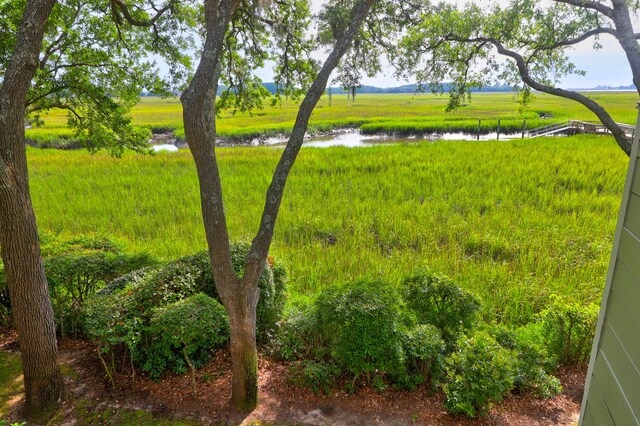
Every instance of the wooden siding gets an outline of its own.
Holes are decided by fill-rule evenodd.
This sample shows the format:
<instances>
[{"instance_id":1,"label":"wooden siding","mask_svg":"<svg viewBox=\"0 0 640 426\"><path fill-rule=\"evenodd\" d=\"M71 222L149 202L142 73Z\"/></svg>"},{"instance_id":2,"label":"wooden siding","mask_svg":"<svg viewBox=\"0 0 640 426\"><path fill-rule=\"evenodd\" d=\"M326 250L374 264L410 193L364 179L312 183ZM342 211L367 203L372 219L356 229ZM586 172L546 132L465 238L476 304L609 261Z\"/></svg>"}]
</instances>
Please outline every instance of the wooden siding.
<instances>
[{"instance_id":1,"label":"wooden siding","mask_svg":"<svg viewBox=\"0 0 640 426\"><path fill-rule=\"evenodd\" d=\"M638 144L640 132L636 132L622 201L610 264L587 377L581 411L580 426L593 426L610 425L627 426L640 425L640 163ZM640 127L640 112L637 124Z\"/></svg>"}]
</instances>

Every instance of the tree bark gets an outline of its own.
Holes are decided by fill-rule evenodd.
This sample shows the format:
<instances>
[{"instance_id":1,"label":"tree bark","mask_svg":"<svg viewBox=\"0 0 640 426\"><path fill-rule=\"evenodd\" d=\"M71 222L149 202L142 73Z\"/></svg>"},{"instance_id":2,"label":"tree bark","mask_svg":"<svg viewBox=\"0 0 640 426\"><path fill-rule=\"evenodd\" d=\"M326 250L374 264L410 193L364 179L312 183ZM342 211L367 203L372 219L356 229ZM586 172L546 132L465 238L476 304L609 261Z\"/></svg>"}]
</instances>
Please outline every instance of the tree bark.
<instances>
[{"instance_id":1,"label":"tree bark","mask_svg":"<svg viewBox=\"0 0 640 426\"><path fill-rule=\"evenodd\" d=\"M244 412L253 410L258 405L258 375L256 333L256 310L259 294L258 286L249 286L236 292L232 300L227 302L231 332L230 349L232 360L232 402L237 411Z\"/></svg>"},{"instance_id":2,"label":"tree bark","mask_svg":"<svg viewBox=\"0 0 640 426\"><path fill-rule=\"evenodd\" d=\"M233 380L232 385L232 402L238 411L251 411L257 404L257 352L255 340L256 308L259 291L242 291L239 280L231 264L230 246L222 195L222 190L215 148L216 131L215 120L215 99L220 71L219 60L227 27L232 15L239 4L239 0L222 0L219 4L212 0L205 0L205 16L207 23L207 30L204 48L199 65L188 87L181 97L185 137L195 162L199 182L202 214L214 279L218 293L229 316L230 328Z\"/></svg>"},{"instance_id":3,"label":"tree bark","mask_svg":"<svg viewBox=\"0 0 640 426\"><path fill-rule=\"evenodd\" d=\"M0 251L5 267L15 326L18 333L24 376L26 416L31 418L41 416L57 406L63 394L63 381L57 361L57 346L53 314L41 257L36 221L30 197L24 133L24 117L27 92L38 65L38 57L47 20L56 0L30 0L26 5L14 52L0 89Z\"/></svg>"}]
</instances>

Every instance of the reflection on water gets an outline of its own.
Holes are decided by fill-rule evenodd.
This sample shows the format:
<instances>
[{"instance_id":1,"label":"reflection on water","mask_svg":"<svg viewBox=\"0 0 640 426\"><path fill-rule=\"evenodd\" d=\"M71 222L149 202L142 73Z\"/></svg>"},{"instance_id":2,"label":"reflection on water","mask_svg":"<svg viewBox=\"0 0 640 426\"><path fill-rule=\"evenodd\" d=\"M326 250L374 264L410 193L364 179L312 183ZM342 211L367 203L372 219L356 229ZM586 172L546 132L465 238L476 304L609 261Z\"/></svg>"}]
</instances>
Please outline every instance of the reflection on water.
<instances>
[{"instance_id":1,"label":"reflection on water","mask_svg":"<svg viewBox=\"0 0 640 426\"><path fill-rule=\"evenodd\" d=\"M357 130L350 130L326 136L305 138L303 146L308 147L329 147L334 146L359 147L403 143L413 143L423 141L454 140L478 140L477 136L461 133L455 133L435 134L418 137L402 137L371 135L363 135ZM282 138L270 138L262 142L266 145L280 147L285 147L287 140ZM521 134L501 134L499 140L506 140L520 138ZM496 140L499 136L495 133L491 133L486 135L481 135L479 140Z\"/></svg>"},{"instance_id":2,"label":"reflection on water","mask_svg":"<svg viewBox=\"0 0 640 426\"><path fill-rule=\"evenodd\" d=\"M154 145L152 148L154 152L162 152L160 151L169 152L177 152L179 148L174 145L170 144L160 144L158 145Z\"/></svg>"},{"instance_id":3,"label":"reflection on water","mask_svg":"<svg viewBox=\"0 0 640 426\"><path fill-rule=\"evenodd\" d=\"M484 135L479 136L462 133L446 133L433 136L437 139L431 139L434 140L478 140L482 141L495 140L509 140L522 138L522 133L508 134L501 133L498 138L498 133L491 133Z\"/></svg>"}]
</instances>

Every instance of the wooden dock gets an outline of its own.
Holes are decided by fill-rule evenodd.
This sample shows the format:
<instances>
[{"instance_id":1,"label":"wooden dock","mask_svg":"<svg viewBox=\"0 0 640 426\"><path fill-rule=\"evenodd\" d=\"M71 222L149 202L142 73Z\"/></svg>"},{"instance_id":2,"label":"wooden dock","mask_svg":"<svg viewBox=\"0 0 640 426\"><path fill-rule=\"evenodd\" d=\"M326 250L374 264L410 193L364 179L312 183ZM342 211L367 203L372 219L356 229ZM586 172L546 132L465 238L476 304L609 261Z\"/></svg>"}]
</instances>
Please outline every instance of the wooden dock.
<instances>
[{"instance_id":1,"label":"wooden dock","mask_svg":"<svg viewBox=\"0 0 640 426\"><path fill-rule=\"evenodd\" d=\"M530 130L526 133L528 137L552 136L556 135L593 134L604 135L612 133L599 121L587 121L571 120L565 123L556 123ZM635 130L635 126L621 123L616 123L625 133L625 134L631 141Z\"/></svg>"}]
</instances>

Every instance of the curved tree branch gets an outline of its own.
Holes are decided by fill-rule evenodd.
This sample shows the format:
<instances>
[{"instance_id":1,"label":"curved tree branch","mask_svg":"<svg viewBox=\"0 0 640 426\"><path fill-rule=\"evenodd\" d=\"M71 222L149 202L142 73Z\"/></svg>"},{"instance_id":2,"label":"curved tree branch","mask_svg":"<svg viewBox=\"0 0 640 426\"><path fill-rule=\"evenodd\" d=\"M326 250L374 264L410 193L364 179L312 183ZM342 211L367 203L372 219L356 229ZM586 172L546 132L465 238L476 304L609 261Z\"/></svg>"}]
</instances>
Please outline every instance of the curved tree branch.
<instances>
[{"instance_id":1,"label":"curved tree branch","mask_svg":"<svg viewBox=\"0 0 640 426\"><path fill-rule=\"evenodd\" d=\"M596 11L612 19L614 13L613 9L601 3L595 1L589 0L552 0L557 3L561 3L571 5L580 8L587 9L591 9Z\"/></svg>"},{"instance_id":2,"label":"curved tree branch","mask_svg":"<svg viewBox=\"0 0 640 426\"><path fill-rule=\"evenodd\" d=\"M41 105L28 109L27 113L33 113L39 111L47 110L56 108L57 109L61 109L66 110L70 112L81 122L83 121L83 117L78 113L74 107L64 102L56 101L57 102L52 102L42 105Z\"/></svg>"},{"instance_id":3,"label":"curved tree branch","mask_svg":"<svg viewBox=\"0 0 640 426\"><path fill-rule=\"evenodd\" d=\"M523 82L534 89L545 93L570 99L580 103L594 113L613 135L620 148L629 156L631 152L631 144L626 135L605 109L601 105L589 98L577 92L559 88L542 83L531 77L526 61L519 53L508 49L497 39L486 37L481 37L465 39L454 35L450 35L450 41L477 43L490 43L495 46L499 54L510 58L514 60L518 69L519 74Z\"/></svg>"},{"instance_id":4,"label":"curved tree branch","mask_svg":"<svg viewBox=\"0 0 640 426\"><path fill-rule=\"evenodd\" d=\"M551 44L539 47L539 51L547 51L556 49L556 48L573 46L582 42L594 36L601 34L610 34L617 38L617 31L612 28L600 27L588 31L574 38L566 40L562 40ZM638 34L639 39L640 38L640 34Z\"/></svg>"},{"instance_id":5,"label":"curved tree branch","mask_svg":"<svg viewBox=\"0 0 640 426\"><path fill-rule=\"evenodd\" d=\"M149 19L145 20L141 20L136 18L132 16L127 5L123 1L119 0L111 0L111 4L112 8L117 16L117 10L119 9L121 14L128 23L134 26L141 27L150 27L154 25L162 15L173 7L177 0L171 0L163 7L159 9L153 9L156 10L156 14Z\"/></svg>"}]
</instances>

